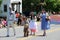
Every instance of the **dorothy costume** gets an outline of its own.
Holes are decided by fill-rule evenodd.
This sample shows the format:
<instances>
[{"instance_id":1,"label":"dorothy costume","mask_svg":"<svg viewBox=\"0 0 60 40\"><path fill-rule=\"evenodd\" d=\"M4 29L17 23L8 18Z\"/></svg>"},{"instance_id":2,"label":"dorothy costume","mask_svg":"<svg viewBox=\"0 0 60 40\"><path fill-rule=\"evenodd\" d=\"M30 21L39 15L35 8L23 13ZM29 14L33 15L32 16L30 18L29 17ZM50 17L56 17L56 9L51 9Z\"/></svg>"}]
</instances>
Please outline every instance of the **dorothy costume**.
<instances>
[{"instance_id":1,"label":"dorothy costume","mask_svg":"<svg viewBox=\"0 0 60 40\"><path fill-rule=\"evenodd\" d=\"M41 28L42 30L46 30L50 28L50 21L46 20L46 18L48 15L48 13L43 13L39 16L41 16Z\"/></svg>"}]
</instances>

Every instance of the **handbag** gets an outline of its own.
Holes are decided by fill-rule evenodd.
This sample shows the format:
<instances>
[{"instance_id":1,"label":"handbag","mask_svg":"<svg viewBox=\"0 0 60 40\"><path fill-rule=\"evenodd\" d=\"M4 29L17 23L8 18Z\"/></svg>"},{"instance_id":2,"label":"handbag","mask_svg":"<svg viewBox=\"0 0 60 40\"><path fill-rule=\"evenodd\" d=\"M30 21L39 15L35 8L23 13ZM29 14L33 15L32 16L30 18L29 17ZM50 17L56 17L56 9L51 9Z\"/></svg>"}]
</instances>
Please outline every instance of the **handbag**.
<instances>
[{"instance_id":1,"label":"handbag","mask_svg":"<svg viewBox=\"0 0 60 40\"><path fill-rule=\"evenodd\" d=\"M50 21L50 17L48 15L46 18L47 21Z\"/></svg>"}]
</instances>

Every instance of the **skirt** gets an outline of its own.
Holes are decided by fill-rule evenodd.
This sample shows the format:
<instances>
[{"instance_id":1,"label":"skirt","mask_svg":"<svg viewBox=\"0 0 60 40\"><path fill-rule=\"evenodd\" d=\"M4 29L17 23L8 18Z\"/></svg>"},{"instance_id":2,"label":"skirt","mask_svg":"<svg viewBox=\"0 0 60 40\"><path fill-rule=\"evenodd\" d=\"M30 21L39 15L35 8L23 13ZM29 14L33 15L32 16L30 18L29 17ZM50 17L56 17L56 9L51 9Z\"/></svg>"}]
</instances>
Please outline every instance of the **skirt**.
<instances>
[{"instance_id":1,"label":"skirt","mask_svg":"<svg viewBox=\"0 0 60 40\"><path fill-rule=\"evenodd\" d=\"M30 21L29 25L29 29L33 32L36 32L37 28L37 23L34 21Z\"/></svg>"}]
</instances>

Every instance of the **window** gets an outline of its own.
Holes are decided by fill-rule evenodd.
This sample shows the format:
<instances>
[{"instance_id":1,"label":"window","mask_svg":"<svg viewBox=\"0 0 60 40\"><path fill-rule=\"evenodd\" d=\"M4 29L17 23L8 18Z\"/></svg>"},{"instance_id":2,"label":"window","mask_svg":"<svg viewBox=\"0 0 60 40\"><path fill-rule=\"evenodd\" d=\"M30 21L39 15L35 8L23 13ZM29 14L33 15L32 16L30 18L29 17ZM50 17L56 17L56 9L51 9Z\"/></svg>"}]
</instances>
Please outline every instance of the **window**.
<instances>
[{"instance_id":1,"label":"window","mask_svg":"<svg viewBox=\"0 0 60 40\"><path fill-rule=\"evenodd\" d=\"M7 5L4 5L4 12L7 12Z\"/></svg>"}]
</instances>

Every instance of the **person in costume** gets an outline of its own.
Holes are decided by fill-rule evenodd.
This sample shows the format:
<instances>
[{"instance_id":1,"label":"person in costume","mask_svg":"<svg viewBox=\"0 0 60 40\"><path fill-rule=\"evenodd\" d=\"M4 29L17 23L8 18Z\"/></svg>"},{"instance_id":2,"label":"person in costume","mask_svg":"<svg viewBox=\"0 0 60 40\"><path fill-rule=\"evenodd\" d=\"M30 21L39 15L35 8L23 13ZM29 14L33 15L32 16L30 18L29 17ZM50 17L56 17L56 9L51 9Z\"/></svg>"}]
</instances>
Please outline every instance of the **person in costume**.
<instances>
[{"instance_id":1,"label":"person in costume","mask_svg":"<svg viewBox=\"0 0 60 40\"><path fill-rule=\"evenodd\" d=\"M46 34L46 30L49 29L50 29L50 18L48 14L45 10L46 9L42 9L42 13L40 14L41 22L41 29L44 31L43 36L47 35Z\"/></svg>"},{"instance_id":2,"label":"person in costume","mask_svg":"<svg viewBox=\"0 0 60 40\"><path fill-rule=\"evenodd\" d=\"M29 33L29 28L28 24L27 17L25 17L24 22L24 37L28 37Z\"/></svg>"},{"instance_id":3,"label":"person in costume","mask_svg":"<svg viewBox=\"0 0 60 40\"><path fill-rule=\"evenodd\" d=\"M31 16L30 17L31 19L29 23L29 28L31 32L31 35L35 35L36 30L37 28L37 24L35 20L35 17L33 12L31 12Z\"/></svg>"}]
</instances>

